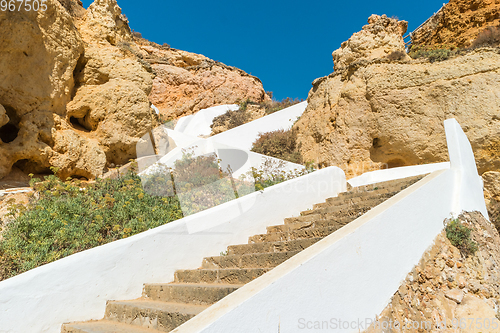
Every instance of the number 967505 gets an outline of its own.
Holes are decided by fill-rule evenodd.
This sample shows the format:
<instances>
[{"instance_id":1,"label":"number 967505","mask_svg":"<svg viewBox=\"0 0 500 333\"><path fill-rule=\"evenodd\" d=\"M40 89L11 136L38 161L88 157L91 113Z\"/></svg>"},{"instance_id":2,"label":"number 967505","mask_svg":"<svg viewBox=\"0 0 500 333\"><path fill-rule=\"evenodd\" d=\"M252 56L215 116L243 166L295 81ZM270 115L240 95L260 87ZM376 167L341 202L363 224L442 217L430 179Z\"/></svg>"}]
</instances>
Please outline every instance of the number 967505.
<instances>
[{"instance_id":1,"label":"number 967505","mask_svg":"<svg viewBox=\"0 0 500 333\"><path fill-rule=\"evenodd\" d=\"M45 11L49 8L47 8L46 0L0 0L0 10L3 11L22 11L20 10L27 11Z\"/></svg>"}]
</instances>

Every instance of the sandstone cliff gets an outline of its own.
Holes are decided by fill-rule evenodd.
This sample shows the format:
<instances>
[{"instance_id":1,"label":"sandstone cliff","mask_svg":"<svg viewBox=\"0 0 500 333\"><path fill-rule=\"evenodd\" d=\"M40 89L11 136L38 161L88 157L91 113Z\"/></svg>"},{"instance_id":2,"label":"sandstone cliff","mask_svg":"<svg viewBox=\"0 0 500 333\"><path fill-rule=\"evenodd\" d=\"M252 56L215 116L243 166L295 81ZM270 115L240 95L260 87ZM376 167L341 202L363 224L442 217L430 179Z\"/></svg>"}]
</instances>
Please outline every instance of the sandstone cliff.
<instances>
[{"instance_id":1,"label":"sandstone cliff","mask_svg":"<svg viewBox=\"0 0 500 333\"><path fill-rule=\"evenodd\" d=\"M0 117L0 179L7 175L14 166L28 173L48 173L50 167L57 167L59 177L78 176L93 178L101 175L108 165L121 165L136 157L135 148L141 137L158 124L157 116L152 109L150 100L157 104L165 117L177 117L195 112L202 108L249 99L259 102L268 98L259 80L239 70L213 61L203 56L168 48L164 49L148 41L135 42L126 18L115 0L95 0L86 11L79 0L47 0L47 11L30 11L0 12Z\"/></svg>"},{"instance_id":2,"label":"sandstone cliff","mask_svg":"<svg viewBox=\"0 0 500 333\"><path fill-rule=\"evenodd\" d=\"M496 26L500 25L500 2L492 0L450 0L434 18L415 32L412 38L412 44L415 46L452 45L458 47L469 47L479 33L487 27Z\"/></svg>"},{"instance_id":3,"label":"sandstone cliff","mask_svg":"<svg viewBox=\"0 0 500 333\"><path fill-rule=\"evenodd\" d=\"M262 102L270 100L263 88L262 83L257 77L250 75L241 70L210 59L202 55L179 50L149 42L141 38L135 38L140 50L140 57L150 63L156 75L150 97L151 101L165 118L173 119L194 113L202 109L217 105L232 104L247 100L255 102Z\"/></svg>"},{"instance_id":4,"label":"sandstone cliff","mask_svg":"<svg viewBox=\"0 0 500 333\"><path fill-rule=\"evenodd\" d=\"M394 61L391 52L404 49L402 24L394 19L380 18L381 22L372 18L369 27L364 28L339 50L334 52L335 72L328 76L315 80L308 97L308 106L304 114L295 126L298 130L304 160L316 162L320 167L334 165L342 167L350 177L373 169L447 161L448 157L443 123L445 119L455 117L464 129L472 145L480 174L500 168L499 150L500 134L500 106L498 96L500 89L500 50L492 48L479 49L446 61L433 63L423 60L410 60L404 56ZM364 45L373 45L382 51L360 48L361 52L345 52L346 45L351 45L353 40L370 39L374 42L365 41ZM385 41L383 45L376 41L382 35ZM374 29L379 30L378 34L371 33Z\"/></svg>"}]
</instances>

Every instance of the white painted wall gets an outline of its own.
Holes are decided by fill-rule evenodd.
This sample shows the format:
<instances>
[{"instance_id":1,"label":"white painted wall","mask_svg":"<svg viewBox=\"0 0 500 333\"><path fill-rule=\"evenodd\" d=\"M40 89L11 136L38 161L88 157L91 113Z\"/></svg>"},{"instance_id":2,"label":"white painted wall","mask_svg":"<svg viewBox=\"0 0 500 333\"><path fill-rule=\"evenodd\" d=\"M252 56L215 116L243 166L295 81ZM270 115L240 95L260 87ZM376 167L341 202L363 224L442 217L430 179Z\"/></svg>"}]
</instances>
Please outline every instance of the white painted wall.
<instances>
[{"instance_id":1,"label":"white painted wall","mask_svg":"<svg viewBox=\"0 0 500 333\"><path fill-rule=\"evenodd\" d=\"M217 255L229 245L248 242L248 237L266 231L266 226L283 223L284 218L296 215L329 197L335 196L346 188L345 175L340 168L330 167L254 193L134 236L79 253L32 270L7 280L0 282L0 333L52 332L60 332L61 323L102 318L107 300L140 298L144 283L172 282L174 273L178 269L193 269L199 267L203 257Z\"/></svg>"},{"instance_id":2,"label":"white painted wall","mask_svg":"<svg viewBox=\"0 0 500 333\"><path fill-rule=\"evenodd\" d=\"M478 174L472 148L468 139L458 123L455 119L449 119L444 122L449 153L451 164L451 168L456 178L454 192L455 198L455 202L453 211L454 215L458 215L462 211L468 211L479 210L488 220L489 218L484 198L482 178Z\"/></svg>"},{"instance_id":3,"label":"white painted wall","mask_svg":"<svg viewBox=\"0 0 500 333\"><path fill-rule=\"evenodd\" d=\"M297 118L301 116L307 107L307 102L305 101L276 112L248 123L213 136L211 138L218 142L228 144L237 148L248 150L250 150L253 143L258 137L259 133L263 133L283 129L287 130L292 127Z\"/></svg>"},{"instance_id":4,"label":"white painted wall","mask_svg":"<svg viewBox=\"0 0 500 333\"><path fill-rule=\"evenodd\" d=\"M435 171L442 170L450 168L450 162L445 162L441 163L438 163L422 165L409 166L387 169L373 171L365 173L357 177L353 178L347 181L351 186L355 187L378 183L392 180L399 179L431 173Z\"/></svg>"},{"instance_id":5,"label":"white painted wall","mask_svg":"<svg viewBox=\"0 0 500 333\"><path fill-rule=\"evenodd\" d=\"M359 332L367 328L356 324L358 320L372 319L385 308L405 277L418 262L442 229L444 219L463 209L483 211L484 202L471 148L456 121L448 120L445 124L452 168L434 172L351 223L290 259L268 273L241 288L173 331L177 333L186 332L243 332L250 326L254 332L286 332L317 331L312 329L300 329L300 325L317 321L332 324L338 319L352 323L349 327L334 330L340 332Z\"/></svg>"},{"instance_id":6,"label":"white painted wall","mask_svg":"<svg viewBox=\"0 0 500 333\"><path fill-rule=\"evenodd\" d=\"M239 106L235 104L226 105L216 106L201 110L196 113L192 115L186 116L179 119L174 129L185 134L193 136L208 136L211 134L211 130L210 126L212 123L214 118L227 112L228 111L234 111L239 109Z\"/></svg>"}]
</instances>

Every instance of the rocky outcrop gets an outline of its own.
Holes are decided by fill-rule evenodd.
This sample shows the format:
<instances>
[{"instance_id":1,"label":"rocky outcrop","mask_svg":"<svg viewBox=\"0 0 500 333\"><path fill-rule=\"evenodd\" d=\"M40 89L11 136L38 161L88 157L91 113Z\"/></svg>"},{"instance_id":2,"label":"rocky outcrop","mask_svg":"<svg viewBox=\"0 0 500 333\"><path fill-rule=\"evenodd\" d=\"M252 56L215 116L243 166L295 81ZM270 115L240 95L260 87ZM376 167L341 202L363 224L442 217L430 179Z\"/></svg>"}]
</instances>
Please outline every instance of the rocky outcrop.
<instances>
[{"instance_id":1,"label":"rocky outcrop","mask_svg":"<svg viewBox=\"0 0 500 333\"><path fill-rule=\"evenodd\" d=\"M298 130L298 136L304 160L316 162L320 167L334 165L342 167L350 177L373 169L447 161L448 157L443 122L446 118L456 118L464 129L472 145L480 174L492 170L499 170L500 164L498 153L500 138L500 104L496 93L500 88L500 50L483 48L446 61L430 63L423 60L393 61L386 57L372 60L353 60L349 66L326 77L315 80L308 97L308 108L295 126Z\"/></svg>"},{"instance_id":2,"label":"rocky outcrop","mask_svg":"<svg viewBox=\"0 0 500 333\"><path fill-rule=\"evenodd\" d=\"M108 166L124 164L136 156L136 146L143 136L158 124L158 118L151 106L150 100L156 103L166 118L172 118L192 113L204 108L219 104L227 104L245 100L261 101L269 99L258 79L239 70L192 53L172 49L142 40L137 44L116 0L95 0L85 11L80 0L47 0L47 11L30 11L0 12L0 117L0 179L8 174L14 165L27 173L48 173L50 167L57 167L59 177L78 176L93 178L101 175Z\"/></svg>"},{"instance_id":3,"label":"rocky outcrop","mask_svg":"<svg viewBox=\"0 0 500 333\"><path fill-rule=\"evenodd\" d=\"M54 144L53 133L57 121L64 118L66 104L71 100L74 89L73 71L84 49L84 45L70 15L57 1L49 0L47 4L47 11L31 12L20 11L8 12L0 12L0 94L1 113L5 110L2 123L8 118L8 123L3 125L0 130L2 140L0 144L0 179L9 173L13 164L21 160L27 170L48 168L54 152L52 148Z\"/></svg>"},{"instance_id":4,"label":"rocky outcrop","mask_svg":"<svg viewBox=\"0 0 500 333\"><path fill-rule=\"evenodd\" d=\"M263 89L262 82L257 78L241 70L210 59L202 55L174 49L167 46L162 46L140 39L136 39L140 49L140 56L146 61L150 63L156 75L150 97L151 102L158 108L162 116L167 119L173 119L194 113L202 109L217 105L232 104L247 100L255 102L269 101L270 99Z\"/></svg>"},{"instance_id":5,"label":"rocky outcrop","mask_svg":"<svg viewBox=\"0 0 500 333\"><path fill-rule=\"evenodd\" d=\"M496 227L500 232L500 172L494 171L488 171L490 172L485 172L482 176L484 183L484 192L485 200L490 220Z\"/></svg>"},{"instance_id":6,"label":"rocky outcrop","mask_svg":"<svg viewBox=\"0 0 500 333\"><path fill-rule=\"evenodd\" d=\"M496 310L500 304L500 271L498 265L500 261L500 237L493 225L489 222L478 212L463 213L459 218L462 223L471 229L472 238L478 245L478 251L473 255L465 258L448 240L444 231L438 236L432 248L426 252L419 263L408 275L384 311L378 316L379 324L369 328L366 333L386 332L383 325L399 323L399 328L393 331L434 332L489 332L497 331L500 324Z\"/></svg>"},{"instance_id":7,"label":"rocky outcrop","mask_svg":"<svg viewBox=\"0 0 500 333\"><path fill-rule=\"evenodd\" d=\"M404 53L404 58L409 59L405 51L405 45L402 37L407 29L408 23L405 21L400 21L396 19L389 18L385 15L380 16L374 14L369 17L368 24L363 27L361 31L356 33L347 41L341 44L341 48L332 53L335 66L335 70L343 70L356 61L367 61L382 58L387 56L394 52L400 52Z\"/></svg>"},{"instance_id":8,"label":"rocky outcrop","mask_svg":"<svg viewBox=\"0 0 500 333\"><path fill-rule=\"evenodd\" d=\"M152 85L152 75L136 56L121 47L123 43L132 42L131 32L115 0L97 0L86 10L81 6L81 2L73 0L49 0L47 12L1 12L0 57L0 116L1 130L0 157L0 179L8 173L14 164L26 172L45 172L50 166L58 167L60 177L77 176L92 178L101 175L108 163L122 164L135 156L135 146L139 139L153 127L154 119L148 98Z\"/></svg>"},{"instance_id":9,"label":"rocky outcrop","mask_svg":"<svg viewBox=\"0 0 500 333\"><path fill-rule=\"evenodd\" d=\"M458 47L469 47L481 31L488 27L500 25L500 2L491 0L450 0L435 17L426 24L416 31L412 37L412 45L417 46L450 45Z\"/></svg>"}]
</instances>

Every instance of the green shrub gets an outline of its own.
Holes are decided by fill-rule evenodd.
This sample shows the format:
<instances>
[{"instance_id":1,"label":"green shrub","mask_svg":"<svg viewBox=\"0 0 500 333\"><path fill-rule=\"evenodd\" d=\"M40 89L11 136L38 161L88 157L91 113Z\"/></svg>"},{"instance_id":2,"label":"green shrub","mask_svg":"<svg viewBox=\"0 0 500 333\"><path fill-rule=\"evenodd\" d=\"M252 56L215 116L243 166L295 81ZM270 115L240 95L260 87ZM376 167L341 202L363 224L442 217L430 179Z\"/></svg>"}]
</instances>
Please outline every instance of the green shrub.
<instances>
[{"instance_id":1,"label":"green shrub","mask_svg":"<svg viewBox=\"0 0 500 333\"><path fill-rule=\"evenodd\" d=\"M295 163L302 164L303 161L300 152L300 148L297 142L297 132L294 128L290 130L278 130L265 133L261 133L257 139L253 144L251 150L258 153L277 158Z\"/></svg>"},{"instance_id":2,"label":"green shrub","mask_svg":"<svg viewBox=\"0 0 500 333\"><path fill-rule=\"evenodd\" d=\"M11 213L16 216L15 220L6 227L0 247L0 278L4 279L78 252L139 233L183 217L177 197L155 197L143 191L139 177L131 173L117 180L99 179L93 184L86 186L76 180L63 182L53 175L46 177L44 181L33 179L32 183L37 195L32 197L26 208L20 205L12 207Z\"/></svg>"},{"instance_id":3,"label":"green shrub","mask_svg":"<svg viewBox=\"0 0 500 333\"><path fill-rule=\"evenodd\" d=\"M408 55L414 59L423 58L428 58L430 62L434 62L443 61L448 59L456 54L457 54L457 49L453 46L449 46L444 45L440 46L432 46L412 47Z\"/></svg>"},{"instance_id":4,"label":"green shrub","mask_svg":"<svg viewBox=\"0 0 500 333\"><path fill-rule=\"evenodd\" d=\"M476 48L484 46L498 46L500 43L500 26L496 26L498 27L489 27L485 28L482 32L480 32L474 41L471 46L472 48Z\"/></svg>"},{"instance_id":5,"label":"green shrub","mask_svg":"<svg viewBox=\"0 0 500 333\"><path fill-rule=\"evenodd\" d=\"M219 168L217 157L213 154L194 157L193 153L185 152L182 158L175 162L174 169L159 165L160 171L142 179L133 172L129 172L126 176L116 179L97 179L95 183L83 183L77 180L62 181L54 175L48 176L43 180L33 178L30 185L35 189L27 206L13 205L10 213L15 219L5 227L0 245L0 281L78 252L137 234L191 214L223 203L238 197L302 175L311 171L285 172L281 170L282 164L276 165L271 161L251 170L248 174L251 179L234 179L230 176L231 170L224 171Z\"/></svg>"},{"instance_id":6,"label":"green shrub","mask_svg":"<svg viewBox=\"0 0 500 333\"><path fill-rule=\"evenodd\" d=\"M255 190L262 190L265 188L281 183L285 181L305 175L315 171L313 167L309 165L305 169L301 170L284 172L285 161L274 160L269 158L265 160L259 168L253 168L253 166L246 176L253 180L255 188Z\"/></svg>"},{"instance_id":7,"label":"green shrub","mask_svg":"<svg viewBox=\"0 0 500 333\"><path fill-rule=\"evenodd\" d=\"M453 246L457 247L464 256L473 255L478 249L477 243L472 240L471 235L471 229L464 225L457 219L453 219L447 223L445 230L447 238L449 239Z\"/></svg>"}]
</instances>

